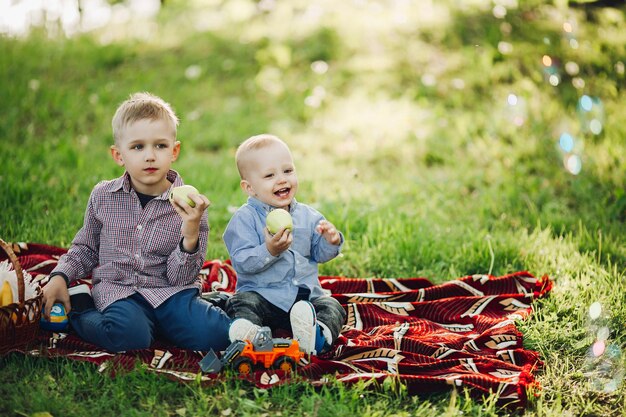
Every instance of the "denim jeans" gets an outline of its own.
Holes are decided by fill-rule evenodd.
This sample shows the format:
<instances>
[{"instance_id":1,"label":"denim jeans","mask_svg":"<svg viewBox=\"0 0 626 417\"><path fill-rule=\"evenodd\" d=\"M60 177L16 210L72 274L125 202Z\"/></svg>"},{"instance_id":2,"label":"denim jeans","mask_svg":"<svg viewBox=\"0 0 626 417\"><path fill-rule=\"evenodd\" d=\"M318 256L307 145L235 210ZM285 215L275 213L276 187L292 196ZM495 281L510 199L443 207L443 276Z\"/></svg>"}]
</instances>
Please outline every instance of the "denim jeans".
<instances>
[{"instance_id":1,"label":"denim jeans","mask_svg":"<svg viewBox=\"0 0 626 417\"><path fill-rule=\"evenodd\" d=\"M289 317L289 313L275 306L259 294L251 291L235 293L226 303L226 311L231 318L244 318L260 326L269 326L272 330L281 329L291 331L291 326ZM315 309L318 321L326 325L330 330L334 341L336 340L346 319L346 312L339 302L333 298L328 296L324 296L309 300ZM296 301L303 299L308 301L308 294L300 292Z\"/></svg>"},{"instance_id":2,"label":"denim jeans","mask_svg":"<svg viewBox=\"0 0 626 417\"><path fill-rule=\"evenodd\" d=\"M154 309L140 294L135 294L127 298L114 302L101 312L94 309L69 314L70 324L81 338L112 352L148 348L158 336L180 348L204 351L211 349L218 351L227 347L229 343L228 332L231 320L224 312L201 298L196 289L187 289L176 294Z\"/></svg>"}]
</instances>

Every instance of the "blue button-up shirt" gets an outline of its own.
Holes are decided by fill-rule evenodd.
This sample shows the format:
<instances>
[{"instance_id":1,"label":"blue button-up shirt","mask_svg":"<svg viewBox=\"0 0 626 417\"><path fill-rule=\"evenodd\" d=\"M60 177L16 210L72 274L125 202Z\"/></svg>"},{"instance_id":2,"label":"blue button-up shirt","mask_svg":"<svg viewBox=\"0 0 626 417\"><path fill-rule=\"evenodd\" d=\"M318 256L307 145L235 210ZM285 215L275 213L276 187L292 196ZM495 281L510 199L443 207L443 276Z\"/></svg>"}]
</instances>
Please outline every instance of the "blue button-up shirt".
<instances>
[{"instance_id":1,"label":"blue button-up shirt","mask_svg":"<svg viewBox=\"0 0 626 417\"><path fill-rule=\"evenodd\" d=\"M315 230L316 226L324 217L320 212L304 204L298 203L294 199L289 209L293 220L293 240L290 248L275 257L270 254L265 243L264 230L266 226L266 216L274 208L256 199L249 196L247 203L240 207L230 221L223 236L233 266L237 273L237 292L255 291L276 306L285 311L289 310L295 301L299 287L307 287L311 292L311 300L324 295L318 279L318 263L328 262L339 254L344 241L343 234L339 245L332 245Z\"/></svg>"}]
</instances>

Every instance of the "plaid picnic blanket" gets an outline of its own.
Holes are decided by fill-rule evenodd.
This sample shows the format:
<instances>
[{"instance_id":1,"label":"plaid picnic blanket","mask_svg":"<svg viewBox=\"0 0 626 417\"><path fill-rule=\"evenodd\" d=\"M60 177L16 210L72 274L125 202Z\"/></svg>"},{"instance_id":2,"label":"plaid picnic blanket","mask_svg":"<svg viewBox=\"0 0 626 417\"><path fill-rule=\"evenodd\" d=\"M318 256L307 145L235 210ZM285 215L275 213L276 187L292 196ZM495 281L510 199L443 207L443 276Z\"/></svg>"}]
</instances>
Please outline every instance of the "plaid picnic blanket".
<instances>
[{"instance_id":1,"label":"plaid picnic blanket","mask_svg":"<svg viewBox=\"0 0 626 417\"><path fill-rule=\"evenodd\" d=\"M524 270L502 276L476 275L466 276L437 285L424 278L349 278L337 276L320 276L322 287L343 305L348 315L347 324L330 352L302 360L294 376L279 370L257 369L250 375L240 377L264 389L294 380L307 380L316 385L327 384L333 378L349 385L364 380L375 386L386 385L402 386L411 394L442 392L467 387L474 397L497 392L500 404L522 408L527 402L529 387L538 385L533 374L543 365L538 353L524 348L523 336L514 323L532 313L532 301L549 293L553 284L548 277L537 278ZM63 357L95 363L102 370L132 369L139 361L149 370L179 380L195 380L201 372L199 363L206 353L179 349L157 341L151 348L114 354L82 341L73 333L54 333L41 330L36 342L20 351L26 354L48 357ZM22 266L44 286L57 260L67 249L34 243L15 243L13 248ZM206 261L201 272L204 294L209 296L218 292L231 293L235 290L236 274L228 261L212 260ZM225 377L217 374L201 374L201 380L209 382Z\"/></svg>"}]
</instances>

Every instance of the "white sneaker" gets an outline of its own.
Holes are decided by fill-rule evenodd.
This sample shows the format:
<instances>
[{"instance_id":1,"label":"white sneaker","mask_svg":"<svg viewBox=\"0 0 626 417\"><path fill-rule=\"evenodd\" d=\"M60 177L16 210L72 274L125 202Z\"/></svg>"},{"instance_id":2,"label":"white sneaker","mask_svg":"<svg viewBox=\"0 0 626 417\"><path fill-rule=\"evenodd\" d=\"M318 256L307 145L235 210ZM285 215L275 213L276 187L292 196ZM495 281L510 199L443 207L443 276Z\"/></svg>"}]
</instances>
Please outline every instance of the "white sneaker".
<instances>
[{"instance_id":1,"label":"white sneaker","mask_svg":"<svg viewBox=\"0 0 626 417\"><path fill-rule=\"evenodd\" d=\"M229 328L229 338L231 343L237 340L245 340L252 341L256 335L257 332L261 327L244 318L236 318L231 324Z\"/></svg>"},{"instance_id":2,"label":"white sneaker","mask_svg":"<svg viewBox=\"0 0 626 417\"><path fill-rule=\"evenodd\" d=\"M315 354L316 337L318 328L316 314L312 304L307 301L301 300L294 304L290 312L290 320L294 339L298 341L300 350L308 354Z\"/></svg>"}]
</instances>

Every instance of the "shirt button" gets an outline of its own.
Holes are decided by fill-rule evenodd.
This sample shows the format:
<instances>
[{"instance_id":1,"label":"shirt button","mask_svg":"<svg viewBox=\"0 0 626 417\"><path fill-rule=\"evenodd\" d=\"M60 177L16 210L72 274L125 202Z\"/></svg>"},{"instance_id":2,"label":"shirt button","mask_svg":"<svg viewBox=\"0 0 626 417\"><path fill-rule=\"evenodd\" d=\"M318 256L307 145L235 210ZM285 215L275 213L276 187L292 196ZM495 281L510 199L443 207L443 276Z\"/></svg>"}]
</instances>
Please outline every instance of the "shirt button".
<instances>
[{"instance_id":1,"label":"shirt button","mask_svg":"<svg viewBox=\"0 0 626 417\"><path fill-rule=\"evenodd\" d=\"M270 259L267 257L265 259L266 264L268 262L269 262Z\"/></svg>"},{"instance_id":2,"label":"shirt button","mask_svg":"<svg viewBox=\"0 0 626 417\"><path fill-rule=\"evenodd\" d=\"M137 285L133 285L133 289L136 290L138 289Z\"/></svg>"},{"instance_id":3,"label":"shirt button","mask_svg":"<svg viewBox=\"0 0 626 417\"><path fill-rule=\"evenodd\" d=\"M295 286L296 285L298 284L297 280L293 279L292 282Z\"/></svg>"},{"instance_id":4,"label":"shirt button","mask_svg":"<svg viewBox=\"0 0 626 417\"><path fill-rule=\"evenodd\" d=\"M137 252L134 256L135 258L139 258L140 256Z\"/></svg>"},{"instance_id":5,"label":"shirt button","mask_svg":"<svg viewBox=\"0 0 626 417\"><path fill-rule=\"evenodd\" d=\"M143 226L140 224L136 226L137 230L141 230Z\"/></svg>"}]
</instances>

